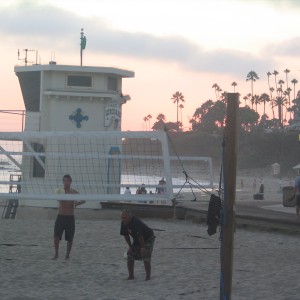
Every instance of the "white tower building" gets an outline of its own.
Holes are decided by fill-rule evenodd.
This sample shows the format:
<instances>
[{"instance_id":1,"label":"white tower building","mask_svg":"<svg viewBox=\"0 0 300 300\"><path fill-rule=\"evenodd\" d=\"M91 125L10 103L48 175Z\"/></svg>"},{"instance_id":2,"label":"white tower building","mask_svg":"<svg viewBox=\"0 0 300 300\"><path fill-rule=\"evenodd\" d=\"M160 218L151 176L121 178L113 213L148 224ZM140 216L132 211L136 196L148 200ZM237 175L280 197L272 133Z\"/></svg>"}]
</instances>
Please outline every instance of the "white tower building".
<instances>
[{"instance_id":1,"label":"white tower building","mask_svg":"<svg viewBox=\"0 0 300 300\"><path fill-rule=\"evenodd\" d=\"M131 98L122 94L122 79L127 78L134 77L134 72L115 68L105 67L72 66L62 65L58 65L52 62L47 65L15 66L15 72L19 80L26 110L26 115L25 130L34 131L96 131L121 130L122 105Z\"/></svg>"},{"instance_id":2,"label":"white tower building","mask_svg":"<svg viewBox=\"0 0 300 300\"><path fill-rule=\"evenodd\" d=\"M131 97L122 94L122 79L134 77L134 72L115 68L105 67L73 66L61 65L51 62L47 65L15 66L15 72L19 80L26 110L25 133L39 131L46 136L48 132L63 132L78 133L82 136L86 132L121 131L122 107ZM86 161L85 167L75 163L63 165L58 157L72 152L75 147L84 148L84 141L72 140L66 145L63 139L52 135L51 142L56 138L55 147L50 146L50 140L32 140L23 142L23 151L32 153L31 155L23 157L22 166L22 192L29 194L37 194L42 193L49 194L53 193L53 183L61 186L61 179L64 174L71 174L75 186L79 186L79 191L85 187L85 183L95 180L95 185L88 191L92 194L106 194L119 193L121 188L108 188L107 186L119 186L121 178L120 165L116 159L108 158L105 171L106 176L100 175L95 170L96 163L92 160ZM92 150L105 155L117 155L121 153L121 140L117 140L112 144L103 142L100 146L95 144ZM44 201L37 206L55 206L57 202L49 201L47 205ZM24 200L23 205L37 205L38 201ZM95 207L99 207L99 202Z\"/></svg>"}]
</instances>

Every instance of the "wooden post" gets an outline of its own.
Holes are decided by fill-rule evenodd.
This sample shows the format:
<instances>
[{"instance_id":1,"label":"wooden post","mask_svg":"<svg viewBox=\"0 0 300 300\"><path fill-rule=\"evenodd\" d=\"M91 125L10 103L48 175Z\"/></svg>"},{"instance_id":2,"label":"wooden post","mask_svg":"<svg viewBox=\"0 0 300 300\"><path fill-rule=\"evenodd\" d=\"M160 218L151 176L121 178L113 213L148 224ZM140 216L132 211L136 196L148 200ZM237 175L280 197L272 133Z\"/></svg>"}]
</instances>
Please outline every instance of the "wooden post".
<instances>
[{"instance_id":1,"label":"wooden post","mask_svg":"<svg viewBox=\"0 0 300 300\"><path fill-rule=\"evenodd\" d=\"M235 224L235 198L236 182L237 138L237 116L239 101L239 93L227 93L227 120L225 132L224 159L223 163L224 169L223 173L224 179L224 200L222 225L221 240L221 266L220 289L220 299L230 300L232 291L232 280L233 258L233 248Z\"/></svg>"}]
</instances>

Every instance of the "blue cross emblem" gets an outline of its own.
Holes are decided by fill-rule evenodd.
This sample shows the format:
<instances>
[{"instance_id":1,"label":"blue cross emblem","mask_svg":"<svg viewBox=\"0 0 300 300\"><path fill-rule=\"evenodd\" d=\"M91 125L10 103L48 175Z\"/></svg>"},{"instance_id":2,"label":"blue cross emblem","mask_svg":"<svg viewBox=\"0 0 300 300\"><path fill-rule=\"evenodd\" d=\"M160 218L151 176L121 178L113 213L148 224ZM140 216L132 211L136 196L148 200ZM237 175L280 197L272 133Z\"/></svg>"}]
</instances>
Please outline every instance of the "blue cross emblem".
<instances>
[{"instance_id":1,"label":"blue cross emblem","mask_svg":"<svg viewBox=\"0 0 300 300\"><path fill-rule=\"evenodd\" d=\"M69 116L69 120L74 121L75 121L77 129L78 127L79 129L82 125L81 124L82 121L88 121L89 117L87 116L83 116L82 113L82 109L79 108L73 113L74 114Z\"/></svg>"}]
</instances>

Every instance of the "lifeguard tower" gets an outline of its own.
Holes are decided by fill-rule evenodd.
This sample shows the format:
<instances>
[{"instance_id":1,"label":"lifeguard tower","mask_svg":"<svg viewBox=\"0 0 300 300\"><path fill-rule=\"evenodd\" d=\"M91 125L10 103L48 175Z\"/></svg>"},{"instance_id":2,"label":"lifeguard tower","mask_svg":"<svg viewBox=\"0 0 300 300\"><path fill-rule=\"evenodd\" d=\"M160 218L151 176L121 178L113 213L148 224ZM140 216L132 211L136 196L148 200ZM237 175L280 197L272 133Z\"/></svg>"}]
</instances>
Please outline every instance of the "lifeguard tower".
<instances>
[{"instance_id":1,"label":"lifeguard tower","mask_svg":"<svg viewBox=\"0 0 300 300\"><path fill-rule=\"evenodd\" d=\"M117 68L82 66L60 65L52 61L46 65L16 66L14 70L19 80L26 111L25 129L24 131L23 152L30 153L22 158L22 192L29 194L49 194L54 193L53 186L61 186L61 179L64 174L71 174L74 184L80 191L89 185L88 194L120 193L121 167L118 159L112 159L122 152L122 139L117 137L111 141L112 132L121 132L122 107L131 97L122 94L122 78L134 78L134 72ZM55 201L42 201L22 200L24 205L55 206ZM106 138L95 141L92 135L101 132L109 132ZM89 154L83 165L80 161L83 152ZM70 154L75 152L79 153L69 161ZM100 175L97 168L103 170ZM102 160L97 156L102 155ZM104 161L102 166L100 161Z\"/></svg>"},{"instance_id":2,"label":"lifeguard tower","mask_svg":"<svg viewBox=\"0 0 300 300\"><path fill-rule=\"evenodd\" d=\"M122 105L131 99L128 95L123 95L122 90L122 79L134 77L134 72L115 68L105 67L74 66L66 65L59 65L54 62L51 62L47 65L15 66L15 72L19 80L26 111L25 131L98 131L121 130Z\"/></svg>"}]
</instances>

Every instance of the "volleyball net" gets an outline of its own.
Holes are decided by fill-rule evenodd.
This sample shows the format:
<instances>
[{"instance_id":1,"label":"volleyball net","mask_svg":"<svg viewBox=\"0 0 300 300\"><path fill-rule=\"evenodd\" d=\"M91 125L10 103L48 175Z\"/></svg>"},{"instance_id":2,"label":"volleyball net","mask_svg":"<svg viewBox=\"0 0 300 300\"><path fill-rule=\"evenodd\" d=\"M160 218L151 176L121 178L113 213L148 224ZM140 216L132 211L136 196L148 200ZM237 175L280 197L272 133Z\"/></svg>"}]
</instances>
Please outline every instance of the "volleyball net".
<instances>
[{"instance_id":1,"label":"volleyball net","mask_svg":"<svg viewBox=\"0 0 300 300\"><path fill-rule=\"evenodd\" d=\"M176 191L190 188L186 183L186 170L194 181L207 188L213 186L212 169L211 159L207 157L180 157L170 156L167 136L164 131L146 132L117 132L33 132L0 132L0 199L14 199L36 201L70 200L105 201L151 201L155 203L163 202L172 200ZM62 179L65 174L69 174L72 178L72 187L81 194L64 194Z\"/></svg>"}]
</instances>

